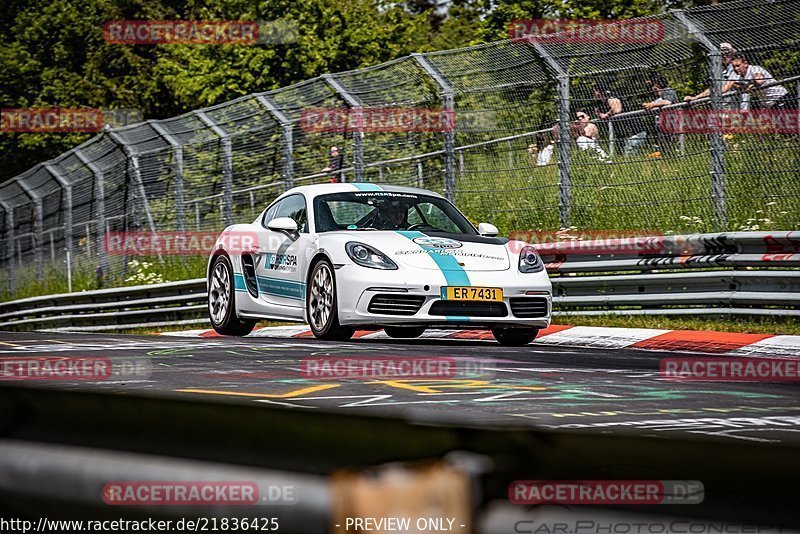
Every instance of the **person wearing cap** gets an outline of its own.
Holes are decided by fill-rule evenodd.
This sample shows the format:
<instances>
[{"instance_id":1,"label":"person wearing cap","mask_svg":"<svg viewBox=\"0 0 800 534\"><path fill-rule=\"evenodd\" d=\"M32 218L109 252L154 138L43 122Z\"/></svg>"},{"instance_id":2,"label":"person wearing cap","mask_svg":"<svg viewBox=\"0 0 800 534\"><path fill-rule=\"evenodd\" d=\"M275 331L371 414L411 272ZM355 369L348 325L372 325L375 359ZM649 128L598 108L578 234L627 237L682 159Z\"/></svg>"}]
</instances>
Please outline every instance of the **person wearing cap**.
<instances>
[{"instance_id":1,"label":"person wearing cap","mask_svg":"<svg viewBox=\"0 0 800 534\"><path fill-rule=\"evenodd\" d=\"M732 58L736 51L730 43L724 42L720 44L720 51L722 59L723 71L723 79L725 82L722 88L722 94L727 93L733 89L738 76L733 68L732 62ZM696 100L710 96L710 89L706 89L697 95L688 95L684 97L684 101L690 103ZM745 103L740 104L733 100L737 97L729 95L726 99L729 103L729 107L733 108L746 107Z\"/></svg>"}]
</instances>

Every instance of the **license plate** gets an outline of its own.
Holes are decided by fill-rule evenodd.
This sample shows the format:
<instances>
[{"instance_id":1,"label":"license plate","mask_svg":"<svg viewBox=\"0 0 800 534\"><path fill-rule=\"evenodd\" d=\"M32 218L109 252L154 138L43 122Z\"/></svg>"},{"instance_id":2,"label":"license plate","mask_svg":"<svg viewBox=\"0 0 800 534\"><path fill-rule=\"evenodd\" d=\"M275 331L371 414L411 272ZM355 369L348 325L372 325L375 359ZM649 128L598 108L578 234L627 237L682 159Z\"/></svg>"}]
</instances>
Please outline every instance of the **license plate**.
<instances>
[{"instance_id":1,"label":"license plate","mask_svg":"<svg viewBox=\"0 0 800 534\"><path fill-rule=\"evenodd\" d=\"M477 301L503 301L503 292L501 288L478 287L464 286L446 286L442 288L442 298L446 300Z\"/></svg>"}]
</instances>

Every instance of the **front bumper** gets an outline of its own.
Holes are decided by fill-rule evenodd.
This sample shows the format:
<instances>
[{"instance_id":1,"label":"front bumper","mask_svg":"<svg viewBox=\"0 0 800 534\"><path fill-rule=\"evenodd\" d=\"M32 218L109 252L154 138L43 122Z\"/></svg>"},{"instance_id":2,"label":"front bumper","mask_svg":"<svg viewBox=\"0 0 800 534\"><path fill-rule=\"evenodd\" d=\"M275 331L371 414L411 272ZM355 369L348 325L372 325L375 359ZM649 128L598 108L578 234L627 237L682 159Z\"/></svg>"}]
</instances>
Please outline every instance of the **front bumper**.
<instances>
[{"instance_id":1,"label":"front bumper","mask_svg":"<svg viewBox=\"0 0 800 534\"><path fill-rule=\"evenodd\" d=\"M524 274L512 269L504 271L468 271L470 286L489 287L499 287L503 289L503 302L490 306L477 306L483 310L477 310L470 305L468 310L453 311L451 304L459 301L441 301L441 287L448 285L442 272L415 270L383 271L350 264L339 267L336 271L337 292L340 324L347 325L429 326L439 328L488 328L500 326L538 328L549 327L552 311L552 287L546 272ZM381 306L369 306L376 295L397 296L409 302L422 302L413 314L402 315L380 312ZM527 298L547 302L541 315L534 317L519 317L511 305L511 299ZM485 316L489 307L492 314L503 312L505 316ZM408 305L407 309L413 311L417 307Z\"/></svg>"}]
</instances>

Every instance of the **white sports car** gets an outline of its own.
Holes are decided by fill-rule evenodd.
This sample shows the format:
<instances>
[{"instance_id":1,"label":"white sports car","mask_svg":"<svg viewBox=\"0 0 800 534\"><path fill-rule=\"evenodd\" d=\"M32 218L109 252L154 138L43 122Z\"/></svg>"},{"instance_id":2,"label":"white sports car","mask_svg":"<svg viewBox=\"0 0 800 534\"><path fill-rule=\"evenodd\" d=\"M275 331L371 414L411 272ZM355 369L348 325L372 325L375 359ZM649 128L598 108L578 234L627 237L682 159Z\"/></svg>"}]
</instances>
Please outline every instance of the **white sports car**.
<instances>
[{"instance_id":1,"label":"white sports car","mask_svg":"<svg viewBox=\"0 0 800 534\"><path fill-rule=\"evenodd\" d=\"M260 319L307 322L317 339L348 340L357 327L381 327L393 338L417 338L429 327L455 329L489 328L500 344L517 346L527 344L550 322L552 287L540 257L531 245L497 237L497 227L483 222L476 229L454 205L436 193L416 188L360 183L299 186L279 196L253 223L229 226L218 238L208 264L208 290L210 322L219 334L246 336Z\"/></svg>"}]
</instances>

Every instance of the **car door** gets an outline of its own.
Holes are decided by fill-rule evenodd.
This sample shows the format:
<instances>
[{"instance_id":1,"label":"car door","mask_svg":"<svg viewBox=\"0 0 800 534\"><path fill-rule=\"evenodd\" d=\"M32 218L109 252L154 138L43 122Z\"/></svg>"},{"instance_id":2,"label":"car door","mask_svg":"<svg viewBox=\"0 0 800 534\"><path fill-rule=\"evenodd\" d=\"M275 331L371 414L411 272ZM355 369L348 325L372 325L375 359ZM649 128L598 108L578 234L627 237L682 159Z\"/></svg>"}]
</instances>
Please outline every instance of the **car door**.
<instances>
[{"instance_id":1,"label":"car door","mask_svg":"<svg viewBox=\"0 0 800 534\"><path fill-rule=\"evenodd\" d=\"M308 231L308 221L305 197L301 194L295 194L286 197L266 212L262 221L263 228L256 262L256 272L259 290L259 297L275 309L277 315L303 318L305 295L305 268L304 261L307 250L311 243ZM292 218L298 225L298 234L290 234L286 232L269 230L268 225L270 221L282 217Z\"/></svg>"}]
</instances>

